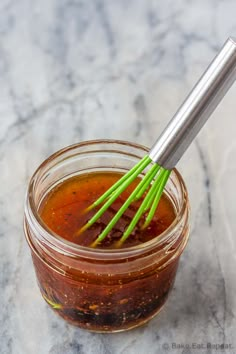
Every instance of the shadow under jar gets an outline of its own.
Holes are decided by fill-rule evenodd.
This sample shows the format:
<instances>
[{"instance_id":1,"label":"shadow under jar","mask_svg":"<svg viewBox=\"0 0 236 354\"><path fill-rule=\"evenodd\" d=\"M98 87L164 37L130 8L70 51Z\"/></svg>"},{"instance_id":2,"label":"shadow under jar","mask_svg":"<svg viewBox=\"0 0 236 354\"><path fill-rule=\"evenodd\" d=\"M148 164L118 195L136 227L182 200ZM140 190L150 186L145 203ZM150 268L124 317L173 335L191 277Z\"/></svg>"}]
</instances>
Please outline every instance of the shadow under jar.
<instances>
[{"instance_id":1,"label":"shadow under jar","mask_svg":"<svg viewBox=\"0 0 236 354\"><path fill-rule=\"evenodd\" d=\"M164 192L171 202L176 215L170 226L158 236L153 235L152 239L136 246L118 249L106 249L85 247L66 240L55 233L44 223L39 213L40 207L46 196L57 186L69 178L92 172L117 172L124 173L134 165L147 153L148 149L142 146L127 142L110 140L96 140L73 145L59 151L44 161L34 174L29 185L25 207L24 230L31 252L39 287L46 302L61 316L70 323L89 330L99 332L113 332L127 330L141 325L145 323L158 313L164 304L173 285L180 256L186 245L189 233L189 207L186 187L178 171L174 169L171 174Z\"/></svg>"}]
</instances>

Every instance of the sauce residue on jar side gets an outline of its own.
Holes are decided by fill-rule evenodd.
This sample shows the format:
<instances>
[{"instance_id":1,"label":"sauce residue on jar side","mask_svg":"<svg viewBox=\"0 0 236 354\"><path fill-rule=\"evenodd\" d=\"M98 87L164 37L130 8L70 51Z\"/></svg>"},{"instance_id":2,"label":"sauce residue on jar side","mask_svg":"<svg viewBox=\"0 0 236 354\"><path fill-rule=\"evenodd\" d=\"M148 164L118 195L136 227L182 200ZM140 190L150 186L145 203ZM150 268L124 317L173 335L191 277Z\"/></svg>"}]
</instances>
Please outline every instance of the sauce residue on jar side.
<instances>
[{"instance_id":1,"label":"sauce residue on jar side","mask_svg":"<svg viewBox=\"0 0 236 354\"><path fill-rule=\"evenodd\" d=\"M40 213L41 217L47 226L54 232L67 240L77 244L89 247L102 231L123 204L130 194L140 181L140 179L135 180L114 202L95 224L78 236L78 230L96 213L97 207L86 213L85 210L112 185L122 176L117 172L97 172L95 173L90 173L70 178L61 183L52 190L46 197L40 207ZM132 233L121 247L131 247L148 241L157 236L167 229L176 217L172 203L167 196L163 194L153 219L147 228L143 229L141 227L144 222L144 215L140 220ZM132 203L124 213L105 239L96 247L103 248L114 248L134 216L143 199L143 198Z\"/></svg>"}]
</instances>

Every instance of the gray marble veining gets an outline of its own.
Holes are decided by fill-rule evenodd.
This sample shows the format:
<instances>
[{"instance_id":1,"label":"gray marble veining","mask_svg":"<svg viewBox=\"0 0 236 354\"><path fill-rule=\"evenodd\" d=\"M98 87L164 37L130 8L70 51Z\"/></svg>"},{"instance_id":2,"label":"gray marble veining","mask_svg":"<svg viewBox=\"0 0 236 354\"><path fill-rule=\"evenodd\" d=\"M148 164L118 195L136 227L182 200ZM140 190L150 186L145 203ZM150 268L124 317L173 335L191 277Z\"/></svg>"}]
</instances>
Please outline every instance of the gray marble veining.
<instances>
[{"instance_id":1,"label":"gray marble veining","mask_svg":"<svg viewBox=\"0 0 236 354\"><path fill-rule=\"evenodd\" d=\"M22 223L24 197L27 184L31 175L40 162L53 152L66 145L87 139L114 138L134 141L150 146L228 35L236 35L235 0L179 0L173 1L131 0L96 0L90 1L80 0L1 0L0 7L0 230L0 354L62 354L66 353L97 354L218 353L236 353L236 273L236 221L235 185L236 163L235 116L236 106L234 86L179 164L180 169L186 181L190 195L192 211L192 229L189 244L182 257L174 289L164 310L145 327L122 334L108 335L93 334L68 325L51 311L41 298L37 287L29 251L23 236ZM214 345L223 343L230 344L232 348L221 350L206 348L207 343ZM193 348L191 343L202 344L205 348ZM185 347L175 349L172 342Z\"/></svg>"}]
</instances>

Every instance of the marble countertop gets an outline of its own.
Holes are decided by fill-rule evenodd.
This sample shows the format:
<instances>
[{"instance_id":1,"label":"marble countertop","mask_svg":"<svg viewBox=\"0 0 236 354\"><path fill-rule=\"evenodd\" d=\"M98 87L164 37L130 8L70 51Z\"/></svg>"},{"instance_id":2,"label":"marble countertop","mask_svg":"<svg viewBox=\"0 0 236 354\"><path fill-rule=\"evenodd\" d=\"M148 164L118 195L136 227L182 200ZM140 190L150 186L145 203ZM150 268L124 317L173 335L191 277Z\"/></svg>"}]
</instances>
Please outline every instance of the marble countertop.
<instances>
[{"instance_id":1,"label":"marble countertop","mask_svg":"<svg viewBox=\"0 0 236 354\"><path fill-rule=\"evenodd\" d=\"M38 290L29 250L23 235L22 224L24 197L28 181L37 166L50 154L67 145L87 139L112 138L134 141L150 146L193 85L228 36L236 34L235 12L236 4L234 0L165 1L139 0L82 1L72 0L1 0L0 7L0 233L0 354L15 354L95 354L220 353L236 353L236 236L236 213L235 190L236 158L236 99L236 84L231 90L181 161L178 166L188 186L192 210L192 228L190 240L181 260L174 288L163 311L145 327L121 334L110 335L93 334L68 325L54 314L42 299ZM213 347L223 343L230 348L223 350Z\"/></svg>"}]
</instances>

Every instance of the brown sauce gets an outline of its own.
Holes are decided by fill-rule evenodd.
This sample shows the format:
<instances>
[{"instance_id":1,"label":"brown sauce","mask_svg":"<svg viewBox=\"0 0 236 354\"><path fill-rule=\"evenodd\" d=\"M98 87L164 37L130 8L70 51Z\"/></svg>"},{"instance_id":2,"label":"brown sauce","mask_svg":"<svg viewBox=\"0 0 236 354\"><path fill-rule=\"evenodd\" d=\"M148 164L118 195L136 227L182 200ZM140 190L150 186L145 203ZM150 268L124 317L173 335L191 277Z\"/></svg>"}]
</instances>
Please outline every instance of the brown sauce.
<instances>
[{"instance_id":1,"label":"brown sauce","mask_svg":"<svg viewBox=\"0 0 236 354\"><path fill-rule=\"evenodd\" d=\"M156 253L151 255L151 260L143 266L143 259L139 259L136 268L132 268L135 261L123 260L123 270L120 274L115 271L118 264L104 261L103 272L96 271L96 264L87 262L89 268L83 269L65 265L61 265L56 255L51 254L50 262L58 263L54 267L50 266L48 256L42 249L40 257L33 252L33 259L39 284L43 297L56 312L70 322L81 327L96 331L117 331L135 327L145 322L156 314L163 305L173 284L178 264L178 257L163 267ZM63 238L79 245L90 246L95 239L137 184L138 180L133 183L114 203L96 223L82 234L78 236L77 231L89 220L96 210L84 213L85 209L102 194L122 175L118 173L104 172L86 174L68 179L55 187L47 194L41 205L39 212L44 223L53 231ZM133 232L124 243L122 247L130 247L144 243L161 234L172 223L176 216L173 205L167 196L163 194L153 220L147 228L143 230L139 227L144 223L142 218ZM107 237L98 247L106 249L115 247L116 242L122 235L125 229L131 220L141 201L134 204L127 210L114 228ZM178 248L179 241L171 246L173 250ZM172 254L165 256L165 263L171 258Z\"/></svg>"}]
</instances>

